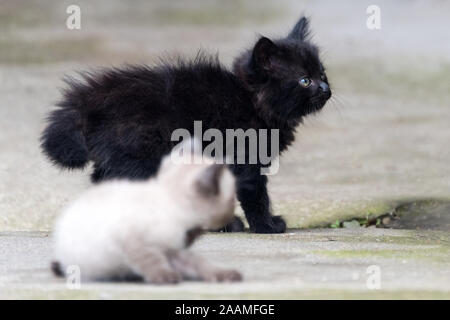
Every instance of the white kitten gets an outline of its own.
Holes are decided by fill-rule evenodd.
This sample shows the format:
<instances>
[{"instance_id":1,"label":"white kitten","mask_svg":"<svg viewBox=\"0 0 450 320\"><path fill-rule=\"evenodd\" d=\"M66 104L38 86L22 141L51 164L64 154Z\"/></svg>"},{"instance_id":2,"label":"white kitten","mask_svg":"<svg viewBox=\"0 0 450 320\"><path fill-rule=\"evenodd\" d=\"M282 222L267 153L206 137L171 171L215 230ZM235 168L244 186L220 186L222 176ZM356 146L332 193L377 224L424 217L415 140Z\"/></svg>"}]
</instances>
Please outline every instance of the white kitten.
<instances>
[{"instance_id":1,"label":"white kitten","mask_svg":"<svg viewBox=\"0 0 450 320\"><path fill-rule=\"evenodd\" d=\"M137 277L153 283L175 283L184 278L212 281L238 281L242 277L237 271L218 269L186 249L200 233L201 230L221 228L231 221L234 215L235 195L235 183L233 175L224 165L215 164L212 159L201 158L201 163L181 163L172 159L180 153L180 148L175 148L171 156L166 156L156 177L143 182L119 181L110 181L93 187L68 207L57 221L54 232L55 250L55 261L52 265L53 271L62 277L67 267L74 265L80 268L82 280L133 279ZM183 156L199 160L200 155L194 153ZM181 145L191 145L191 140Z\"/></svg>"}]
</instances>

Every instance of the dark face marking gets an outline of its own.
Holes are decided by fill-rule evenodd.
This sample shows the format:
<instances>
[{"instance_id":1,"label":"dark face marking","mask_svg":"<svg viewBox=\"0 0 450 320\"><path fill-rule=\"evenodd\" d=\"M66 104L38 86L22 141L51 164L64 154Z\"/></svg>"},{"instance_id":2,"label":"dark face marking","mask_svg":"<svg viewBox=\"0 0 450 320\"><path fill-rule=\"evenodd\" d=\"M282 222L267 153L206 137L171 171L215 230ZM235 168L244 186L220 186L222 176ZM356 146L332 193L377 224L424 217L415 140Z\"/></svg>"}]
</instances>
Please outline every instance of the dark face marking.
<instances>
[{"instance_id":1,"label":"dark face marking","mask_svg":"<svg viewBox=\"0 0 450 320\"><path fill-rule=\"evenodd\" d=\"M219 188L219 184L222 173L225 167L223 164L213 164L201 172L200 176L197 179L196 183L196 187L198 191L202 196L207 197L217 196L220 192Z\"/></svg>"},{"instance_id":2,"label":"dark face marking","mask_svg":"<svg viewBox=\"0 0 450 320\"><path fill-rule=\"evenodd\" d=\"M201 229L202 228L197 227L187 231L185 237L185 247L187 247L191 246L195 239L197 238L205 232Z\"/></svg>"}]
</instances>

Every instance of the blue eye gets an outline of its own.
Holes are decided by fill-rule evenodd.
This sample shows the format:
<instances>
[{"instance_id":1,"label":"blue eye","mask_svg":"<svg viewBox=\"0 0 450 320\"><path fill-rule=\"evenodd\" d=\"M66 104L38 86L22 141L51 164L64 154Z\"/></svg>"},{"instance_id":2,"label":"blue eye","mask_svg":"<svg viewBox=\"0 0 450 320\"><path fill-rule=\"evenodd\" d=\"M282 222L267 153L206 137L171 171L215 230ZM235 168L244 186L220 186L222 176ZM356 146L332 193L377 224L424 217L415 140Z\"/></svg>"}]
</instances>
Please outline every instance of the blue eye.
<instances>
[{"instance_id":1,"label":"blue eye","mask_svg":"<svg viewBox=\"0 0 450 320\"><path fill-rule=\"evenodd\" d=\"M311 84L311 79L308 77L303 77L299 79L299 84L305 88L308 88Z\"/></svg>"}]
</instances>

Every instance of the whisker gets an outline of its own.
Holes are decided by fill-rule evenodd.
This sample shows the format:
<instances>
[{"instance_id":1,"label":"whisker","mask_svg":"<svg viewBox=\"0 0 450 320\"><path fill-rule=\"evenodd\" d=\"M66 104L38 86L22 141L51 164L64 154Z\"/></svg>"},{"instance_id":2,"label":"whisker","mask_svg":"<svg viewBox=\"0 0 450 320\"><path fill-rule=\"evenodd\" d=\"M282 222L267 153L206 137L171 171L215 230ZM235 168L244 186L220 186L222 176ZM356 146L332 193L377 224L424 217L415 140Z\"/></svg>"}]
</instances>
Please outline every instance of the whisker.
<instances>
[{"instance_id":1,"label":"whisker","mask_svg":"<svg viewBox=\"0 0 450 320\"><path fill-rule=\"evenodd\" d=\"M348 103L346 98L338 94L334 93L330 99L330 103L335 109L338 113L340 118L343 119L345 118L345 112L341 109L343 109L351 103Z\"/></svg>"}]
</instances>

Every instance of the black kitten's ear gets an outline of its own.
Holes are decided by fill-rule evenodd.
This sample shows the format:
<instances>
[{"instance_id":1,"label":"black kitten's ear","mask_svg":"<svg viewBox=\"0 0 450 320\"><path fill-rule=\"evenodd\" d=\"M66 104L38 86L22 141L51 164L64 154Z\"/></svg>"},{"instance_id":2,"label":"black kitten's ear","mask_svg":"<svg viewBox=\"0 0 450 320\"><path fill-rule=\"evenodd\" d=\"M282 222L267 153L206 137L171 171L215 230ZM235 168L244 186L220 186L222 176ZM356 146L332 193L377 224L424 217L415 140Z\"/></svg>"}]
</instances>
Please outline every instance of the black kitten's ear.
<instances>
[{"instance_id":1,"label":"black kitten's ear","mask_svg":"<svg viewBox=\"0 0 450 320\"><path fill-rule=\"evenodd\" d=\"M310 33L309 28L309 22L307 18L303 16L299 20L289 34L287 38L300 41L304 41L308 38Z\"/></svg>"},{"instance_id":2,"label":"black kitten's ear","mask_svg":"<svg viewBox=\"0 0 450 320\"><path fill-rule=\"evenodd\" d=\"M225 167L225 164L212 164L201 172L199 176L196 181L196 187L200 194L207 196L214 196L219 194L220 189L219 184L220 186L220 179Z\"/></svg>"},{"instance_id":3,"label":"black kitten's ear","mask_svg":"<svg viewBox=\"0 0 450 320\"><path fill-rule=\"evenodd\" d=\"M258 67L264 69L270 69L271 63L271 58L278 50L277 46L267 37L261 37L255 45L253 49L253 55L252 53L254 64Z\"/></svg>"}]
</instances>

